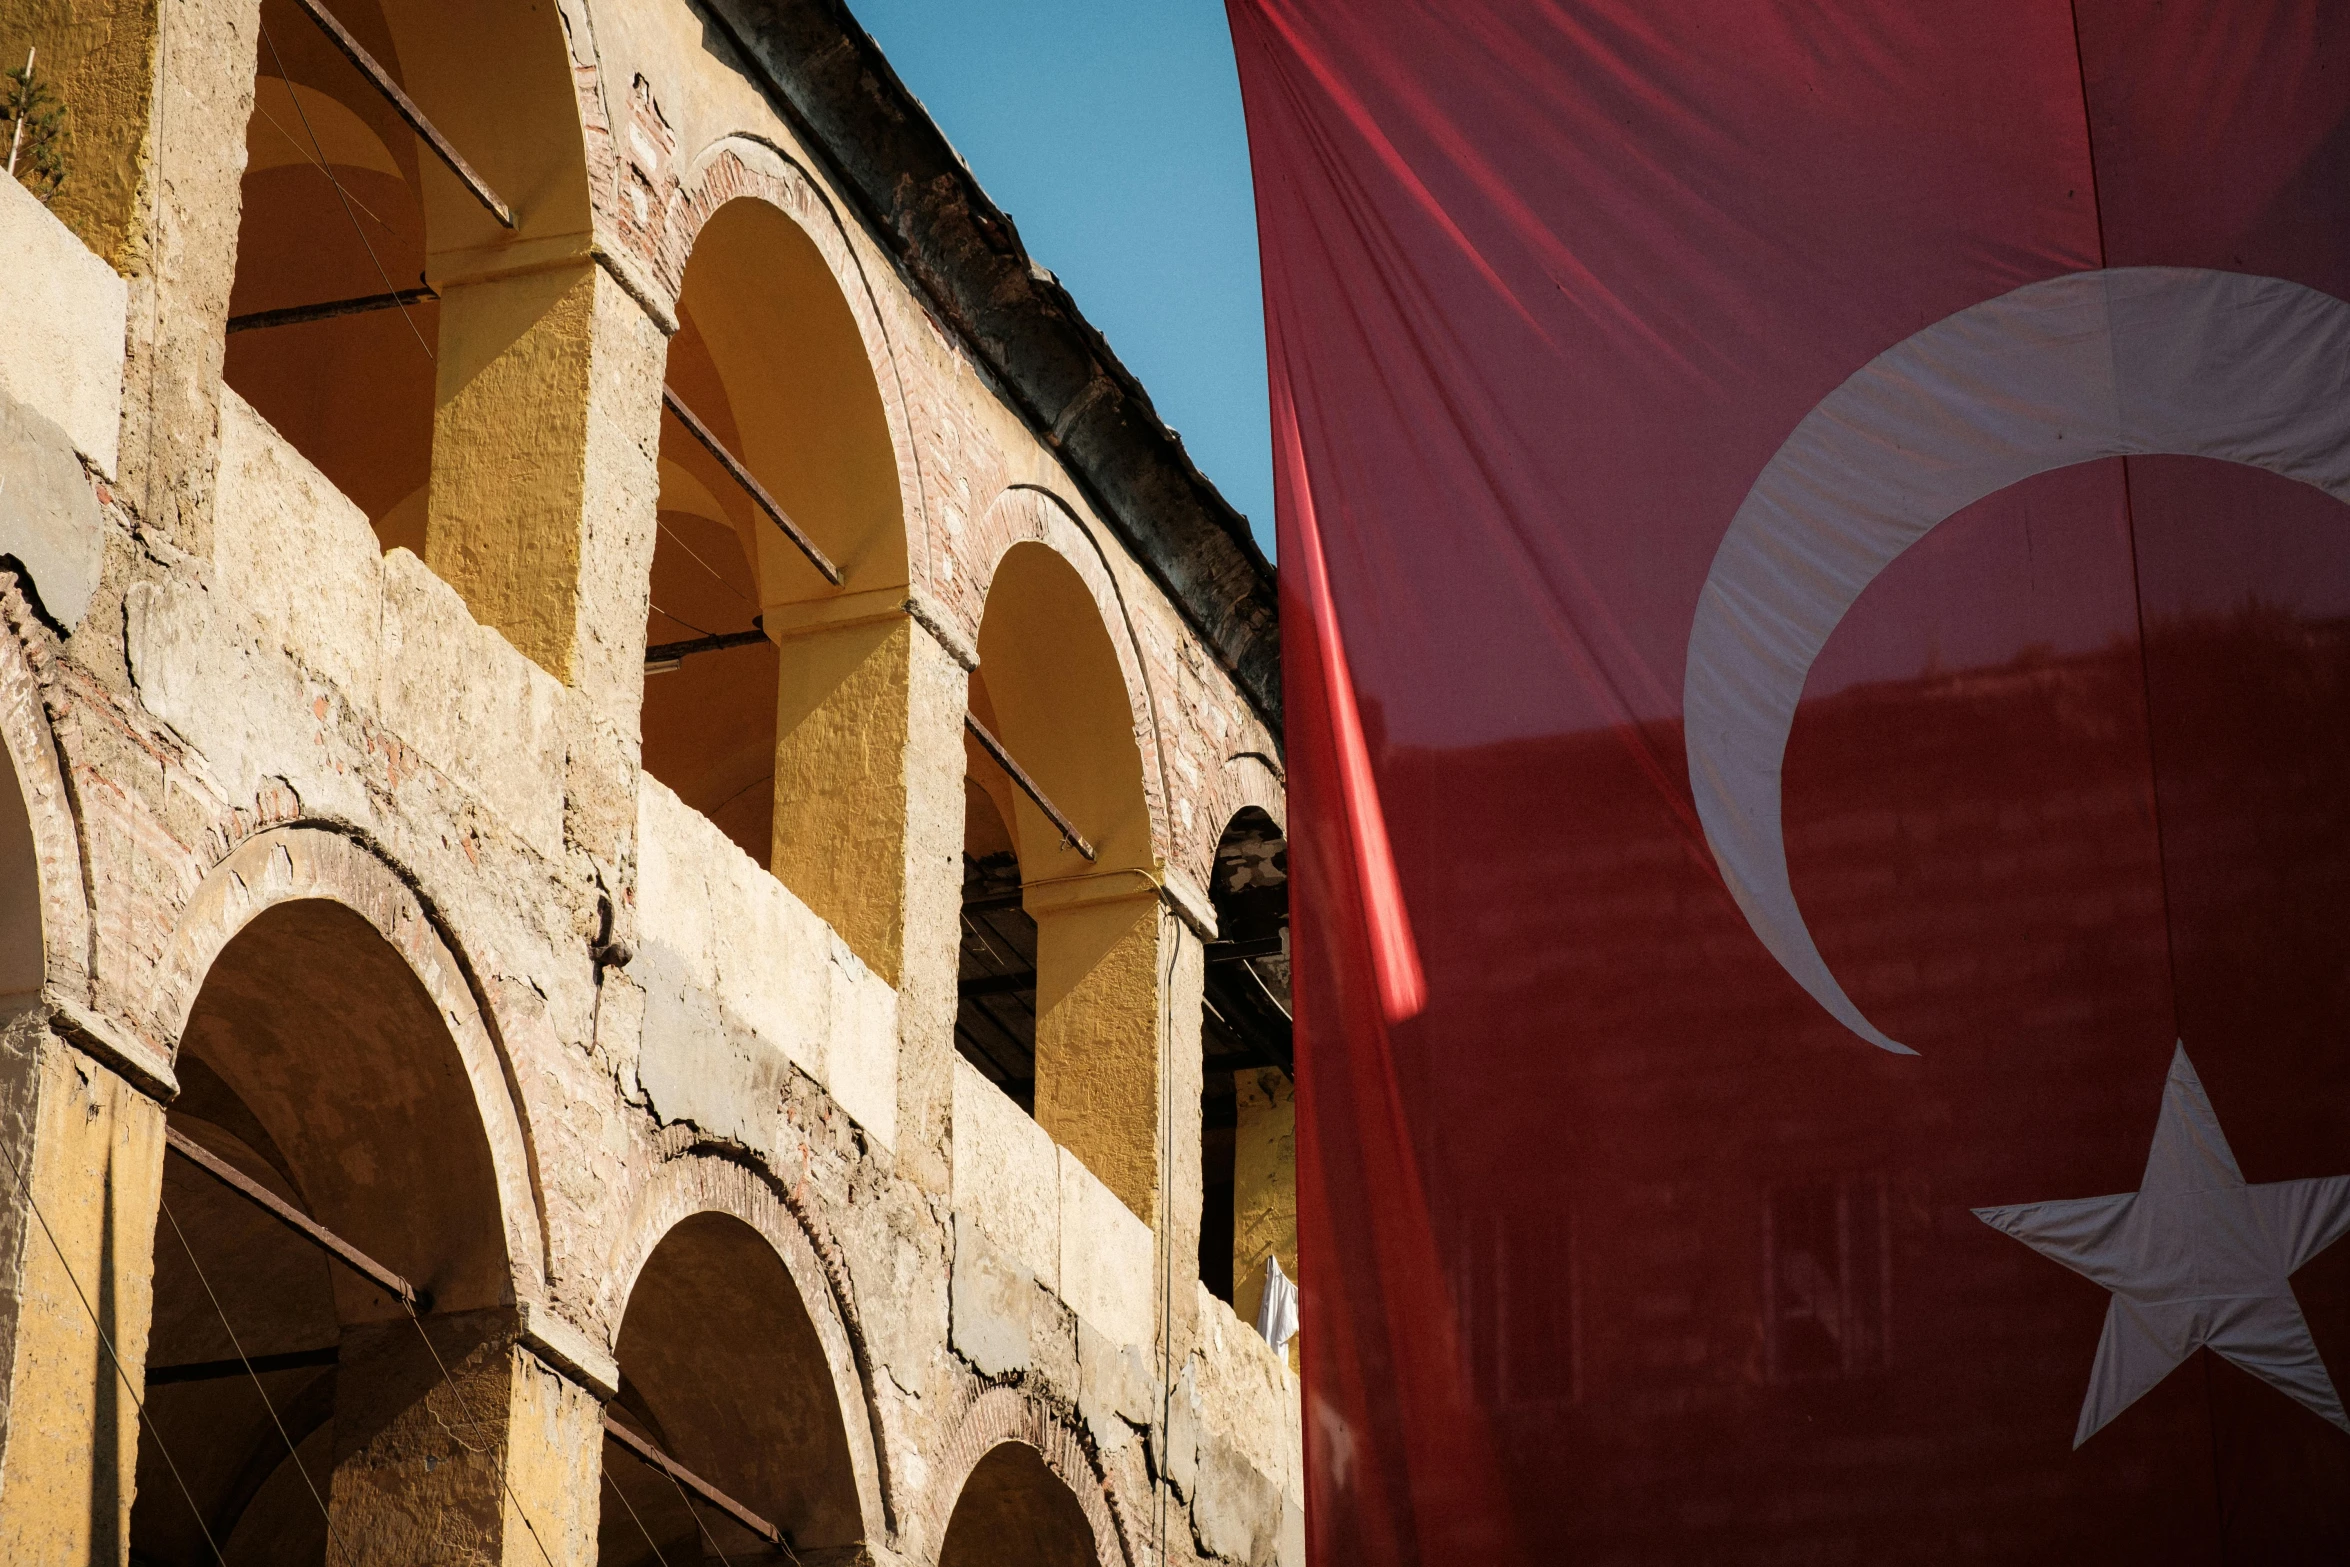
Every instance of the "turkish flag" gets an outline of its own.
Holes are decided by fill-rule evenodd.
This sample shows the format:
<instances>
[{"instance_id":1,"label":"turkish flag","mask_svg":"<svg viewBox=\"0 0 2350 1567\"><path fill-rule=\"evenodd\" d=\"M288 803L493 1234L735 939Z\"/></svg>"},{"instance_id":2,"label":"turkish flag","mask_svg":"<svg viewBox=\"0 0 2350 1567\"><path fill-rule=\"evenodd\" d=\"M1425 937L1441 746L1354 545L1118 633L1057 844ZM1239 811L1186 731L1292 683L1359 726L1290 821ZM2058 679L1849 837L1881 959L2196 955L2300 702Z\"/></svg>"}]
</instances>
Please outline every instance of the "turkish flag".
<instances>
[{"instance_id":1,"label":"turkish flag","mask_svg":"<svg viewBox=\"0 0 2350 1567\"><path fill-rule=\"evenodd\" d=\"M2350 956L2350 16L2316 0L1780 0L1229 0L1257 179L1273 388L1293 822L1309 1540L1320 1565L1412 1562L2289 1562L2350 1556Z\"/></svg>"}]
</instances>

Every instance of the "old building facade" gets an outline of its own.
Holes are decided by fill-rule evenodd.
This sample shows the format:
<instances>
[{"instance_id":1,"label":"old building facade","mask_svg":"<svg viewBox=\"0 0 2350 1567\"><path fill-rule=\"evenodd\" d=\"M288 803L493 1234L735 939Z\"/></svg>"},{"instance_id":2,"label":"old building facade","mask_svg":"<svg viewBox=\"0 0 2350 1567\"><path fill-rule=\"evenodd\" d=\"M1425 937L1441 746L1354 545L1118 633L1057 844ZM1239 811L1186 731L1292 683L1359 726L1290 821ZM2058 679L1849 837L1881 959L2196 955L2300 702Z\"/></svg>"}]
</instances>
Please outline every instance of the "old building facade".
<instances>
[{"instance_id":1,"label":"old building facade","mask_svg":"<svg viewBox=\"0 0 2350 1567\"><path fill-rule=\"evenodd\" d=\"M1267 1252L1296 1275L1282 899L1284 813L1271 574L1245 530L838 4L807 0L5 0L0 40L65 106L64 179L47 201L0 181L0 740L0 964L9 1020L0 1044L0 1555L12 1562L448 1562L1303 1563L1299 1393L1292 1363L1251 1330Z\"/></svg>"}]
</instances>

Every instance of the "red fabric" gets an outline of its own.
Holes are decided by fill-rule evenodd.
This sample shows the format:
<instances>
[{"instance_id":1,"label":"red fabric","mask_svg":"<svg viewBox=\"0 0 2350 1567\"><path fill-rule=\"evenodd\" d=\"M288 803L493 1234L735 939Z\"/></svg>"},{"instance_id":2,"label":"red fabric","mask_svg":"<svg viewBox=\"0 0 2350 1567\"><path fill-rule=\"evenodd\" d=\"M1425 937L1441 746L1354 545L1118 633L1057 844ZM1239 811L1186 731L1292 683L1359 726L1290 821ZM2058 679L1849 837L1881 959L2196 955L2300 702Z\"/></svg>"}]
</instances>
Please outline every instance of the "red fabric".
<instances>
[{"instance_id":1,"label":"red fabric","mask_svg":"<svg viewBox=\"0 0 2350 1567\"><path fill-rule=\"evenodd\" d=\"M2250 1182L2350 1174L2350 514L2315 488L2202 457L2104 458L2015 483L1942 523L1873 581L1812 667L1782 772L1789 874L1820 952L1855 1004L1917 1057L1866 1045L1788 977L1727 893L1693 804L1680 720L1685 657L1700 590L1732 515L1799 420L1876 356L1944 318L2033 282L2100 267L2197 267L2280 278L2350 300L2350 14L2309 0L1875 0L1728 6L1681 0L1229 0L1256 171L1274 400L1291 779L1309 1543L1316 1563L2338 1561L2350 1550L2350 1435L2205 1351L2073 1450L2108 1293L1975 1219L1971 1208L2135 1191L2176 1041L2184 1041ZM2337 1387L2350 1375L2350 1241L2290 1280Z\"/></svg>"}]
</instances>

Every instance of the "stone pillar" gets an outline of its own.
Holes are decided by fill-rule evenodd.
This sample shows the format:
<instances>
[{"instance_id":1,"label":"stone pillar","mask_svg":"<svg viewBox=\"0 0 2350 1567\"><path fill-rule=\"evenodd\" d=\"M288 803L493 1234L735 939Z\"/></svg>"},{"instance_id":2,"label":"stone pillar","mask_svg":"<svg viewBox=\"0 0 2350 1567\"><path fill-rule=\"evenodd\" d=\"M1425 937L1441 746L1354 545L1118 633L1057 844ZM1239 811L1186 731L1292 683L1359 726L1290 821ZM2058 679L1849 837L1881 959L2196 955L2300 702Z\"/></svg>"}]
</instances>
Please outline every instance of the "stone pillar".
<instances>
[{"instance_id":1,"label":"stone pillar","mask_svg":"<svg viewBox=\"0 0 2350 1567\"><path fill-rule=\"evenodd\" d=\"M1243 1322L1254 1323L1264 1289L1263 1259L1269 1251L1277 1256L1283 1272L1294 1282L1299 1280L1295 1089L1287 1073L1271 1068L1237 1074L1238 1124L1235 1165L1234 1226L1234 1307ZM1287 1351L1293 1369L1298 1364L1295 1339Z\"/></svg>"},{"instance_id":2,"label":"stone pillar","mask_svg":"<svg viewBox=\"0 0 2350 1567\"><path fill-rule=\"evenodd\" d=\"M120 492L137 507L144 525L192 554L208 554L219 441L219 394L226 316L235 269L246 139L254 92L259 9L248 0L116 0L91 6L44 0L11 9L0 31L8 64L21 65L28 42L41 46L37 69L70 108L70 174L50 209L129 282L123 417L117 471Z\"/></svg>"},{"instance_id":3,"label":"stone pillar","mask_svg":"<svg viewBox=\"0 0 2350 1567\"><path fill-rule=\"evenodd\" d=\"M593 1567L602 1455L600 1402L519 1342L515 1312L497 1309L421 1319L425 1332L406 1320L348 1326L344 1331L336 1392L335 1461L329 1502L338 1562L355 1567L401 1567L420 1562L536 1567Z\"/></svg>"},{"instance_id":4,"label":"stone pillar","mask_svg":"<svg viewBox=\"0 0 2350 1567\"><path fill-rule=\"evenodd\" d=\"M660 325L583 250L520 272L498 270L499 250L435 259L441 323L426 548L427 564L462 595L477 620L500 631L518 650L587 697L595 710L620 732L635 736L642 692L642 648L658 489L657 450L665 340Z\"/></svg>"},{"instance_id":5,"label":"stone pillar","mask_svg":"<svg viewBox=\"0 0 2350 1567\"><path fill-rule=\"evenodd\" d=\"M972 654L952 646L908 609L908 590L902 586L764 605L761 622L780 647L771 870L900 994L901 1061L898 1153L912 1177L942 1191L947 1181L944 1135L951 1078L964 822L962 723Z\"/></svg>"},{"instance_id":6,"label":"stone pillar","mask_svg":"<svg viewBox=\"0 0 2350 1567\"><path fill-rule=\"evenodd\" d=\"M900 1172L936 1193L950 1187L948 1136L953 1088L966 808L964 718L975 651L934 629L944 619L936 614L915 623L910 642L905 832L904 949L901 959L899 1097L897 1155Z\"/></svg>"},{"instance_id":7,"label":"stone pillar","mask_svg":"<svg viewBox=\"0 0 2350 1567\"><path fill-rule=\"evenodd\" d=\"M161 1105L26 1017L0 1037L0 1146L9 1167L0 1171L1 1265L0 1342L6 1345L5 1434L0 1437L0 1560L15 1564L121 1563L126 1557L138 1451L137 1393L143 1392L152 1281L152 1246L160 1189L164 1115Z\"/></svg>"},{"instance_id":8,"label":"stone pillar","mask_svg":"<svg viewBox=\"0 0 2350 1567\"><path fill-rule=\"evenodd\" d=\"M1182 932L1154 886L1140 871L1111 872L1028 885L1023 901L1038 925L1035 1119L1145 1222L1157 1227L1166 1172L1161 1163L1161 1137L1198 1139L1198 1083L1194 1067L1189 1112L1161 1122L1171 1089L1162 1055L1173 1018L1163 986L1172 985Z\"/></svg>"},{"instance_id":9,"label":"stone pillar","mask_svg":"<svg viewBox=\"0 0 2350 1567\"><path fill-rule=\"evenodd\" d=\"M909 791L908 749L912 663L917 634L900 589L827 601L765 606L762 620L780 646L771 870L893 987L902 979ZM883 599L879 614L859 601Z\"/></svg>"}]
</instances>

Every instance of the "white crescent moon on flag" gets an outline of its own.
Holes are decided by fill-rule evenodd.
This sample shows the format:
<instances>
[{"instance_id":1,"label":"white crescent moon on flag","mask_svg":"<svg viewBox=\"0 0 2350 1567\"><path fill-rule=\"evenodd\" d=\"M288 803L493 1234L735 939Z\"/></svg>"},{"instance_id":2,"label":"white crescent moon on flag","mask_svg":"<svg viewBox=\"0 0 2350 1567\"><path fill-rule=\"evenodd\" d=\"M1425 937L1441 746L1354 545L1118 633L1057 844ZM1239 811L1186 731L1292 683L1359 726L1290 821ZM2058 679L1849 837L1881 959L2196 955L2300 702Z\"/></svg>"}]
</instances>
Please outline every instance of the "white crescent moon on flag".
<instances>
[{"instance_id":1,"label":"white crescent moon on flag","mask_svg":"<svg viewBox=\"0 0 2350 1567\"><path fill-rule=\"evenodd\" d=\"M1878 1029L1849 999L1822 959L1790 887L1781 817L1781 769L1792 722L1812 663L1849 607L1885 567L1938 523L1975 501L2037 473L2110 456L2177 453L2260 466L2350 502L2350 304L2285 280L2199 269L2135 268L2081 272L2030 284L1947 317L1878 356L1815 406L1769 462L1735 514L1707 576L1690 634L1684 691L1685 740L1696 807L1722 877L1759 938L1803 988L1858 1036L1891 1052L1914 1054Z\"/></svg>"}]
</instances>

